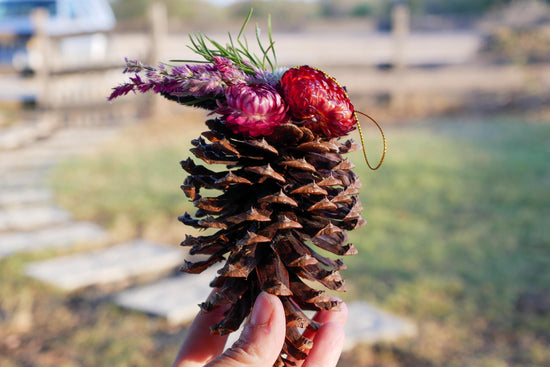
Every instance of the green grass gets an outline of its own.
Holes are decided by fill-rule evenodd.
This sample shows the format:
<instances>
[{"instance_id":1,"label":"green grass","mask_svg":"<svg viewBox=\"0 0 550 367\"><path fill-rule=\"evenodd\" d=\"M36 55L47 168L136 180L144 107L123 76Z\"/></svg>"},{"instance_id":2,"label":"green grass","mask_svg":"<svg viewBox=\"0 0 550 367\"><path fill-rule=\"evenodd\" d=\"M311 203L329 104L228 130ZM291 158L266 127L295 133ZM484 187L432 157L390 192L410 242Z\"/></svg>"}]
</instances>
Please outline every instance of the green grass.
<instances>
[{"instance_id":1,"label":"green grass","mask_svg":"<svg viewBox=\"0 0 550 367\"><path fill-rule=\"evenodd\" d=\"M61 204L72 207L77 216L91 218L112 227L119 216L129 216L134 225L142 227L151 219L160 215L174 215L180 211L184 201L178 187L183 183L184 171L179 168L179 158L186 150L185 146L179 150L174 146L149 149L121 149L117 152L115 148L107 154L83 160L77 159L68 162L58 169L60 179L54 179L54 187L60 194Z\"/></svg>"},{"instance_id":2,"label":"green grass","mask_svg":"<svg viewBox=\"0 0 550 367\"><path fill-rule=\"evenodd\" d=\"M397 349L384 352L387 366L535 366L550 365L550 314L518 313L516 306L518 298L527 292L541 292L550 289L550 128L549 122L527 122L512 118L478 119L457 118L427 123L385 127L389 145L387 160L378 172L368 171L359 152L352 157L363 184L361 196L368 225L350 236L360 251L360 255L345 259L350 268L345 273L350 290L345 299L365 299L419 322L419 337L398 344ZM179 187L185 175L177 163L187 157L187 142L198 134L186 135L175 130L157 134L157 144L144 144L144 133L138 138L130 134L121 143L106 150L104 154L66 163L56 171L53 181L59 200L79 217L96 220L117 230L121 222L140 233L151 227L163 228L159 236L180 226L175 217L190 207ZM94 352L106 347L106 358L132 347L110 339L105 343L76 339L73 344L92 343ZM362 348L344 356L343 365L370 365L359 358ZM411 355L425 364L405 363L402 354ZM97 355L91 364L105 365ZM369 147L369 154L376 155L376 149ZM142 333L155 333L150 328Z\"/></svg>"},{"instance_id":3,"label":"green grass","mask_svg":"<svg viewBox=\"0 0 550 367\"><path fill-rule=\"evenodd\" d=\"M499 343L486 340L472 346L465 340L463 353L472 353L476 362L467 365L483 365L481 356L497 352L504 361L511 362L508 355L520 353L530 362L529 350L518 351L518 330L549 343L550 316L523 315L516 312L516 301L527 291L548 291L550 282L550 123L530 123L509 119L484 121L453 120L392 129L388 131L390 146L388 158L380 172L374 173L360 171L363 183L361 195L369 225L359 234L352 235L361 253L348 261L350 270L346 272L358 295L422 322L429 320L448 326L451 332L477 333L500 337ZM459 367L465 360L444 354L441 359L432 362ZM550 363L550 353L544 353L545 363Z\"/></svg>"},{"instance_id":4,"label":"green grass","mask_svg":"<svg viewBox=\"0 0 550 367\"><path fill-rule=\"evenodd\" d=\"M182 236L185 227L173 219L192 207L179 187L187 175L178 163L189 155L190 140L197 137L205 127L197 129L194 115L179 121L170 119L166 122L159 122L139 127L133 127L124 132L123 137L105 148L102 153L68 161L57 167L51 180L51 184L57 194L58 202L71 210L77 218L92 220L105 226L114 232L115 237L131 237L144 234L154 237L164 233L165 237L158 240L176 241L176 236ZM191 126L182 128L183 122Z\"/></svg>"},{"instance_id":5,"label":"green grass","mask_svg":"<svg viewBox=\"0 0 550 367\"><path fill-rule=\"evenodd\" d=\"M8 367L15 366L67 367L80 366L151 366L156 365L169 366L172 362L182 338L182 331L178 328L167 325L164 320L117 308L99 288L67 294L24 276L23 269L26 263L62 255L60 251L46 251L41 253L16 255L0 260L0 278L2 286L0 290L0 365Z\"/></svg>"},{"instance_id":6,"label":"green grass","mask_svg":"<svg viewBox=\"0 0 550 367\"><path fill-rule=\"evenodd\" d=\"M455 289L460 282L464 292L479 292L477 300L483 303L493 300L500 304L527 287L538 288L550 285L550 271L545 271L546 260L550 260L550 196L550 125L523 124L516 121L506 122L490 121L474 123L455 121L444 124L420 126L392 131L391 142L393 148L382 170L376 174L360 173L364 186L361 195L366 208L365 214L370 224L361 235L369 240L357 244L363 251L374 255L351 259L351 265L364 265L354 267L351 276L363 274L369 282L380 278L381 293L373 292L378 299L385 299L384 284L394 287L414 279L437 276L448 278ZM481 312L491 313L497 305L490 305ZM494 293L496 298L484 299L487 292Z\"/></svg>"}]
</instances>

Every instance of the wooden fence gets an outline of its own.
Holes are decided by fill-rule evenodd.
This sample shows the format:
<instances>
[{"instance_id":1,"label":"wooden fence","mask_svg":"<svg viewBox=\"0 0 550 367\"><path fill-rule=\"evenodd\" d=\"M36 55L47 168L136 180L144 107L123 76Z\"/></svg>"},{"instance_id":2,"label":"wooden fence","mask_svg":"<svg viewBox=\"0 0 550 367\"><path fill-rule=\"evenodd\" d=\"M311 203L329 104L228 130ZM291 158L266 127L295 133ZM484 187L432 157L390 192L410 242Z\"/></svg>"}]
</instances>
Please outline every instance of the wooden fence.
<instances>
[{"instance_id":1,"label":"wooden fence","mask_svg":"<svg viewBox=\"0 0 550 367\"><path fill-rule=\"evenodd\" d=\"M482 65L478 63L457 64L433 69L412 68L409 51L419 43L413 43L409 28L409 9L403 5L398 5L393 8L392 18L393 30L391 36L385 42L389 52L388 62L391 68L381 69L365 64L317 65L334 75L346 85L352 96L366 99L370 103L379 103L384 108L403 111L423 109L425 113L442 112L447 108L457 109L464 100L480 94L520 93L535 89L550 90L550 65L541 65L533 67L512 65ZM139 37L133 34L128 48L120 47L122 35L107 32L101 34L112 44L105 59L99 60L89 60L85 63L73 63L55 54L64 38L48 36L44 30L45 14L37 15L37 40L45 61L36 76L39 85L38 106L43 111L53 112L61 124L95 124L121 122L141 117L159 114L164 99L152 96L141 96L137 98L122 98L110 104L105 101L112 87L125 79L121 72L126 51L131 50L131 56L155 64L162 58L163 45L168 41L178 44L186 40L168 34L166 7L156 1L149 11L149 31ZM338 54L343 61L347 56Z\"/></svg>"},{"instance_id":2,"label":"wooden fence","mask_svg":"<svg viewBox=\"0 0 550 367\"><path fill-rule=\"evenodd\" d=\"M48 15L44 9L38 9L33 15L35 30L34 50L41 62L35 73L36 91L36 104L38 109L44 116L48 115L60 125L83 125L122 122L142 117L160 114L162 99L143 96L136 98L120 99L111 104L105 102L112 87L125 79L121 72L123 67L124 51L113 42L113 38L118 38L122 35L109 32L80 33L67 36L55 36L49 35L46 28ZM168 38L166 9L162 2L154 2L149 10L148 31L138 42L131 43L132 57L147 61L151 64L156 64L160 58L163 39ZM87 37L101 37L108 46L106 54L101 58L66 57L61 46L68 38ZM403 49L408 32L408 9L404 6L397 6L394 10L394 63L398 72L404 72L406 61Z\"/></svg>"},{"instance_id":3,"label":"wooden fence","mask_svg":"<svg viewBox=\"0 0 550 367\"><path fill-rule=\"evenodd\" d=\"M69 36L53 36L48 34L46 29L48 14L44 9L39 9L32 15L35 28L34 51L40 60L39 67L35 69L34 80L36 87L36 108L41 114L50 116L50 120L55 120L57 125L96 125L128 122L158 113L158 102L146 96L118 100L114 103L106 103L112 87L125 80L122 74L125 48L121 48L113 40L121 35L110 32L96 32L73 34ZM162 3L154 3L150 10L148 30L137 44L131 46L133 57L153 63L157 63L160 41L166 34L166 11ZM67 55L62 48L65 41L87 37L89 42L99 38L105 48L103 57L93 57L93 55Z\"/></svg>"}]
</instances>

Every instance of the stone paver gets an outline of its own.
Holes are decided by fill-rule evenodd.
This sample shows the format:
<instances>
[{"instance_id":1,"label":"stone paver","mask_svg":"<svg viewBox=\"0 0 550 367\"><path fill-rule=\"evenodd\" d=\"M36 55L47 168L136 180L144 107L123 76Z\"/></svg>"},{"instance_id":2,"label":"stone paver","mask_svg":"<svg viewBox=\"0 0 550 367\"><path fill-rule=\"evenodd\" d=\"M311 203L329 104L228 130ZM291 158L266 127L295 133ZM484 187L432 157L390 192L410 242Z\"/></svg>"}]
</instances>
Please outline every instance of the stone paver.
<instances>
[{"instance_id":1,"label":"stone paver","mask_svg":"<svg viewBox=\"0 0 550 367\"><path fill-rule=\"evenodd\" d=\"M111 137L119 130L119 126L109 126L84 128L84 127L58 129L54 120L50 119L44 119L41 121L35 121L21 122L12 127L10 127L0 130L0 150L7 152L16 150L23 153L38 148L46 146L63 148L64 147L76 147L80 146L81 148L90 147Z\"/></svg>"},{"instance_id":2,"label":"stone paver","mask_svg":"<svg viewBox=\"0 0 550 367\"><path fill-rule=\"evenodd\" d=\"M71 150L56 148L51 147L42 145L40 146L35 145L24 149L11 151L3 152L1 162L10 162L15 163L23 161L34 160L42 158L53 158L64 157L71 154L78 152L77 147Z\"/></svg>"},{"instance_id":3,"label":"stone paver","mask_svg":"<svg viewBox=\"0 0 550 367\"><path fill-rule=\"evenodd\" d=\"M416 325L410 321L393 315L365 302L359 301L347 303L349 311L348 321L344 328L346 336L344 350L350 350L360 344L373 344L379 342L386 342L395 340L400 338L413 337L416 335L417 331ZM238 340L243 328L242 327L235 332L230 334L225 347L226 349L232 346L234 342ZM313 317L314 312L308 311L304 311L309 317Z\"/></svg>"},{"instance_id":4,"label":"stone paver","mask_svg":"<svg viewBox=\"0 0 550 367\"><path fill-rule=\"evenodd\" d=\"M71 147L76 146L92 148L98 144L110 139L116 136L120 130L120 126L112 125L113 126L93 127L87 128L81 127L71 128L67 128L60 130L43 144L43 145L57 148L62 147Z\"/></svg>"},{"instance_id":5,"label":"stone paver","mask_svg":"<svg viewBox=\"0 0 550 367\"><path fill-rule=\"evenodd\" d=\"M46 166L39 169L23 170L17 170L3 171L0 167L0 191L9 190L9 191L27 188L42 188L46 186L46 182L49 170Z\"/></svg>"},{"instance_id":6,"label":"stone paver","mask_svg":"<svg viewBox=\"0 0 550 367\"><path fill-rule=\"evenodd\" d=\"M175 268L183 263L184 252L180 248L157 244L141 240L137 240L110 247L67 256L59 257L28 264L25 270L27 275L51 284L64 290L69 291L93 285L106 284L125 280L135 276L157 273Z\"/></svg>"},{"instance_id":7,"label":"stone paver","mask_svg":"<svg viewBox=\"0 0 550 367\"><path fill-rule=\"evenodd\" d=\"M38 206L40 207L18 208L10 208L0 211L0 232L5 231L29 230L53 225L57 225L68 222L71 216L68 212L59 208L50 206Z\"/></svg>"},{"instance_id":8,"label":"stone paver","mask_svg":"<svg viewBox=\"0 0 550 367\"><path fill-rule=\"evenodd\" d=\"M206 300L212 289L209 285L216 275L217 268L210 268L199 274L184 274L179 276L161 280L149 285L139 287L127 290L115 296L115 303L123 307L166 318L169 323L174 324L180 324L189 322L195 317L199 310L198 304Z\"/></svg>"},{"instance_id":9,"label":"stone paver","mask_svg":"<svg viewBox=\"0 0 550 367\"><path fill-rule=\"evenodd\" d=\"M346 339L344 349L348 350L353 348L356 344L370 344L383 341L392 341L402 337L411 337L417 334L417 330L416 325L410 321L391 314L365 302L352 302L348 304L349 314L349 320L346 325Z\"/></svg>"},{"instance_id":10,"label":"stone paver","mask_svg":"<svg viewBox=\"0 0 550 367\"><path fill-rule=\"evenodd\" d=\"M78 154L91 152L95 148L95 144L89 144L86 142L75 142L73 146L61 146L59 147L46 145L40 146L34 146L21 150L2 152L2 157L0 160L0 167L13 168L23 167L37 165L37 162L55 163L56 162Z\"/></svg>"},{"instance_id":11,"label":"stone paver","mask_svg":"<svg viewBox=\"0 0 550 367\"><path fill-rule=\"evenodd\" d=\"M101 227L93 223L87 222L77 222L57 227L51 227L39 230L0 234L0 258L19 252L27 252L49 248L63 248L70 247L79 243L101 243L107 240L107 232Z\"/></svg>"},{"instance_id":12,"label":"stone paver","mask_svg":"<svg viewBox=\"0 0 550 367\"><path fill-rule=\"evenodd\" d=\"M68 128L57 131L47 139L38 141L22 149L3 151L0 157L0 173L7 174L15 170L49 168L60 161L72 156L84 153L89 153L95 151L100 145L108 140L113 138L120 129L120 127L116 126L115 127L81 128Z\"/></svg>"},{"instance_id":13,"label":"stone paver","mask_svg":"<svg viewBox=\"0 0 550 367\"><path fill-rule=\"evenodd\" d=\"M209 284L216 274L217 269L209 269L198 275L184 275L168 279L161 280L156 283L124 291L115 296L115 302L119 305L131 309L166 318L170 324L184 324L192 321L199 310L197 305L204 301L211 291ZM375 342L394 340L401 337L413 337L416 333L416 326L411 322L381 310L365 302L350 302L348 305L350 322L346 324L346 341L345 348L349 350L358 344L371 344ZM238 339L241 329L230 335L227 345L229 346ZM305 311L309 316L313 316L313 312Z\"/></svg>"},{"instance_id":14,"label":"stone paver","mask_svg":"<svg viewBox=\"0 0 550 367\"><path fill-rule=\"evenodd\" d=\"M41 203L48 201L50 201L53 197L52 191L47 189L41 188L27 188L25 189L12 189L4 190L0 191L0 207L14 206Z\"/></svg>"},{"instance_id":15,"label":"stone paver","mask_svg":"<svg viewBox=\"0 0 550 367\"><path fill-rule=\"evenodd\" d=\"M38 121L23 121L11 126L0 130L0 150L6 150L19 148L28 144L30 144L40 139L46 138L52 134L56 127L54 122L49 119L43 119Z\"/></svg>"},{"instance_id":16,"label":"stone paver","mask_svg":"<svg viewBox=\"0 0 550 367\"><path fill-rule=\"evenodd\" d=\"M0 172L3 172L3 174L9 174L14 171L21 170L47 169L51 168L55 164L57 163L63 158L50 156L44 155L46 156L40 156L33 159L22 159L20 156L15 159L4 159L0 160Z\"/></svg>"}]
</instances>

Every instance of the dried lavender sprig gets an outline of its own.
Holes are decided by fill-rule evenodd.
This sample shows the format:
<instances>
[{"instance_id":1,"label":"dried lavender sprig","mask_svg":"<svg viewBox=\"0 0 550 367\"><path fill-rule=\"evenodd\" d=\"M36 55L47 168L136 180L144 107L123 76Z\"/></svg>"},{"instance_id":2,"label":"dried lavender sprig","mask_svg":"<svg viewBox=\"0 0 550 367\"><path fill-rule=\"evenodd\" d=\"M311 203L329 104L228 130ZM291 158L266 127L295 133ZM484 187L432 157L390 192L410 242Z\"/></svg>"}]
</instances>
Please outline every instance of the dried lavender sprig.
<instances>
[{"instance_id":1,"label":"dried lavender sprig","mask_svg":"<svg viewBox=\"0 0 550 367\"><path fill-rule=\"evenodd\" d=\"M125 58L125 64L126 66L122 73L138 73L144 70L147 70L152 71L156 70L154 67L144 64L140 61L136 59L130 59L126 57Z\"/></svg>"},{"instance_id":2,"label":"dried lavender sprig","mask_svg":"<svg viewBox=\"0 0 550 367\"><path fill-rule=\"evenodd\" d=\"M109 101L132 92L146 93L150 90L156 93L178 97L194 97L199 101L206 99L224 98L225 90L230 85L246 82L246 74L242 71L230 60L219 57L213 57L213 62L208 64L186 65L174 67L168 67L164 64L160 64L157 68L146 65L137 60L126 60L125 73L135 73L135 77L129 77L130 81L114 88L108 99ZM193 105L193 99L187 103ZM144 78L139 74L144 72Z\"/></svg>"}]
</instances>

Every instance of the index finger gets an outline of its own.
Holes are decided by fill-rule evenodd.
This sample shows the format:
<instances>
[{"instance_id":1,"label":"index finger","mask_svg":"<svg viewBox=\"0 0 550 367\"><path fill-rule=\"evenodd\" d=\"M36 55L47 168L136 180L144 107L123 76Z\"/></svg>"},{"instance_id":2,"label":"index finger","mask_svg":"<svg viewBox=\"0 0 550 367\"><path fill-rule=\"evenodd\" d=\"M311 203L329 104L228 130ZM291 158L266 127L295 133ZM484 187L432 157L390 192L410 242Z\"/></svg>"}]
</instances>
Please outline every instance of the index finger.
<instances>
[{"instance_id":1,"label":"index finger","mask_svg":"<svg viewBox=\"0 0 550 367\"><path fill-rule=\"evenodd\" d=\"M228 307L219 307L211 311L207 312L201 310L196 317L186 333L185 339L179 351L173 367L201 367L222 353L229 335L220 336L211 334L210 327L220 321L224 318L224 313Z\"/></svg>"},{"instance_id":2,"label":"index finger","mask_svg":"<svg viewBox=\"0 0 550 367\"><path fill-rule=\"evenodd\" d=\"M333 311L321 310L317 312L313 318L313 320L323 324L330 322L334 322L344 327L346 323L348 316L348 309L346 304L342 301L340 304L340 311ZM316 332L306 329L303 334L303 336L310 339L313 338Z\"/></svg>"}]
</instances>

